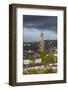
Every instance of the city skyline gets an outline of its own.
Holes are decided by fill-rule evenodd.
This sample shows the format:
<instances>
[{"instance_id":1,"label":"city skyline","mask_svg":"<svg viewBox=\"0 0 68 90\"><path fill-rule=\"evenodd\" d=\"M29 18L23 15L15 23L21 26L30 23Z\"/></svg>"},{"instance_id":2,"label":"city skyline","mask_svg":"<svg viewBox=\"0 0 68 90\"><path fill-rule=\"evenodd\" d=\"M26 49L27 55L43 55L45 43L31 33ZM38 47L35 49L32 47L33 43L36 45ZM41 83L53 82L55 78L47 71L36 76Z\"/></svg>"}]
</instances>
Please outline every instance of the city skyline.
<instances>
[{"instance_id":1,"label":"city skyline","mask_svg":"<svg viewBox=\"0 0 68 90\"><path fill-rule=\"evenodd\" d=\"M28 15L24 15L23 18L23 26L24 32L23 30L24 35L23 33L24 37L24 42L38 42L40 37L40 33L43 32L44 36L44 40L57 40L57 17L55 16L36 16Z\"/></svg>"}]
</instances>

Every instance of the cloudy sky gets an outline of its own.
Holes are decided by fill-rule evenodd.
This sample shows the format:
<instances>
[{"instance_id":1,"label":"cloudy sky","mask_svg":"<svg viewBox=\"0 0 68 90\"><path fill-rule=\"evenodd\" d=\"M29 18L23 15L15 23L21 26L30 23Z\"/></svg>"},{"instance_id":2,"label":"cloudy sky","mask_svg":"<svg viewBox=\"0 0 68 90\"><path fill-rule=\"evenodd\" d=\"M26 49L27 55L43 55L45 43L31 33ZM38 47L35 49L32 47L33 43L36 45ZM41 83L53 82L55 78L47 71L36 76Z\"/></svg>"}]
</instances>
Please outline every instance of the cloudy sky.
<instances>
[{"instance_id":1,"label":"cloudy sky","mask_svg":"<svg viewBox=\"0 0 68 90\"><path fill-rule=\"evenodd\" d=\"M27 15L23 15L23 26L24 38L24 42L34 42L39 41L40 37L40 33L43 32L44 34L45 41L46 40L56 40L57 38L57 17L55 16L39 16Z\"/></svg>"}]
</instances>

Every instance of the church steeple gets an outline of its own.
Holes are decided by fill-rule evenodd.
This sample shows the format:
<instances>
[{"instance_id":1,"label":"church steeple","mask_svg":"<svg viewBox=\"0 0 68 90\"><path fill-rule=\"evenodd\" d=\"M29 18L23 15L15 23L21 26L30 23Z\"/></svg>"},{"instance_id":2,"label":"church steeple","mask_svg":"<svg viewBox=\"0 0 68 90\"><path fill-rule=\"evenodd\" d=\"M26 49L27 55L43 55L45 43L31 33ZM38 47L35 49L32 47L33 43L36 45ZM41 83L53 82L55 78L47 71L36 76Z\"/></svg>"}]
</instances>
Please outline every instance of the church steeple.
<instances>
[{"instance_id":1,"label":"church steeple","mask_svg":"<svg viewBox=\"0 0 68 90\"><path fill-rule=\"evenodd\" d=\"M40 52L43 52L45 48L45 45L44 36L43 32L41 32L40 37L40 41L39 48Z\"/></svg>"}]
</instances>

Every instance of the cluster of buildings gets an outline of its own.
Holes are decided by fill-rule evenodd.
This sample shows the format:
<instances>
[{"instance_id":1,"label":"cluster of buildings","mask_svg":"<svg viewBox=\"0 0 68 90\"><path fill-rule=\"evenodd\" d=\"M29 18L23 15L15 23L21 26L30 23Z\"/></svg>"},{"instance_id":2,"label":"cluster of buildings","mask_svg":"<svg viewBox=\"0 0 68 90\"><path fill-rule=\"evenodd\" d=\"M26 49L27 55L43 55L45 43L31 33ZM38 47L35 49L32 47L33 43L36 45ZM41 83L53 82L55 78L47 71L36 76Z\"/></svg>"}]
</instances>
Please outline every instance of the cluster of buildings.
<instances>
[{"instance_id":1,"label":"cluster of buildings","mask_svg":"<svg viewBox=\"0 0 68 90\"><path fill-rule=\"evenodd\" d=\"M27 67L30 68L37 68L41 67L41 68L45 65L41 65L41 63L40 52L47 51L48 54L52 54L56 56L57 56L57 48L55 47L50 48L46 50L45 49L45 45L46 47L45 43L46 43L44 39L44 35L41 31L40 38L40 40L38 46L38 48L32 49L34 50L28 49L25 50L24 48L23 54L23 58L24 60L23 61L24 69L27 69ZM35 58L35 65L33 67L30 63L30 61L32 57ZM27 45L27 47L31 47L31 44L25 44L23 45L26 46Z\"/></svg>"}]
</instances>

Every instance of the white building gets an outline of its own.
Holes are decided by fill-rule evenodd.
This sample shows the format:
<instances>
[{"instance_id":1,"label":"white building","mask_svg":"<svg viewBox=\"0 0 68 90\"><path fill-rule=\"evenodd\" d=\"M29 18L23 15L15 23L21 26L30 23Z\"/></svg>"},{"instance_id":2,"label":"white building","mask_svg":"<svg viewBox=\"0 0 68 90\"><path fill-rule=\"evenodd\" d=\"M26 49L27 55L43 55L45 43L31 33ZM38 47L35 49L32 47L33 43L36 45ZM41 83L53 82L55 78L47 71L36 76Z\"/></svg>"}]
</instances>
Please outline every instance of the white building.
<instances>
[{"instance_id":1,"label":"white building","mask_svg":"<svg viewBox=\"0 0 68 90\"><path fill-rule=\"evenodd\" d=\"M23 64L26 65L26 64L30 64L30 60L28 59L24 60L23 59ZM35 63L41 63L41 58L37 58L39 59L35 59Z\"/></svg>"}]
</instances>

